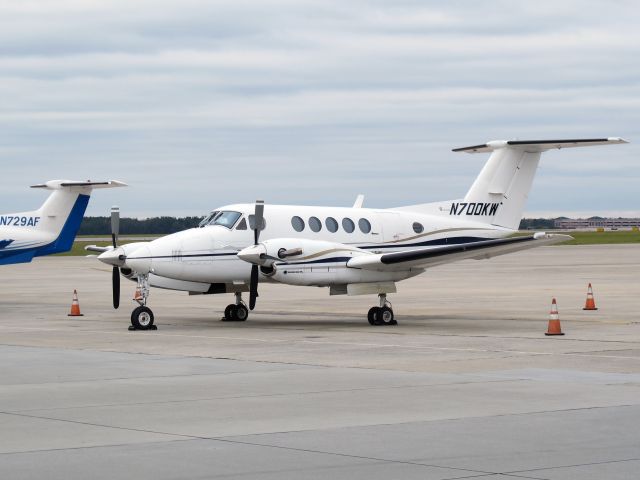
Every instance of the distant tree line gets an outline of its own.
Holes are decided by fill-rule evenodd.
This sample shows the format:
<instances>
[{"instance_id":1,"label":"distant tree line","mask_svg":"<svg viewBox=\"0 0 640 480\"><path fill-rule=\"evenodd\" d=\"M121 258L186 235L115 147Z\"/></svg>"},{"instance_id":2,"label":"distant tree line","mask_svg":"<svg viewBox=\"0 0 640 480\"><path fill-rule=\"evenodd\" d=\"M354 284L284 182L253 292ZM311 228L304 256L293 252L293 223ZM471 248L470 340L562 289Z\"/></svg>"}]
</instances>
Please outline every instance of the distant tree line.
<instances>
[{"instance_id":1,"label":"distant tree line","mask_svg":"<svg viewBox=\"0 0 640 480\"><path fill-rule=\"evenodd\" d=\"M196 227L202 219L202 217L183 217L179 218L164 216L166 217L156 217L144 219L128 218L120 218L120 234L127 235L135 234L142 235L156 235L173 233L190 228ZM85 217L79 231L79 235L107 235L111 233L110 217ZM528 230L549 229L554 227L554 219L536 218L523 218L520 223L519 229L524 230Z\"/></svg>"},{"instance_id":2,"label":"distant tree line","mask_svg":"<svg viewBox=\"0 0 640 480\"><path fill-rule=\"evenodd\" d=\"M125 235L137 234L141 235L164 234L168 234L183 230L197 226L203 217L185 217L179 218L164 216L166 217L156 217L144 219L128 218L120 218L120 234ZM82 223L79 231L79 235L107 235L111 233L111 222L110 217L85 217Z\"/></svg>"}]
</instances>

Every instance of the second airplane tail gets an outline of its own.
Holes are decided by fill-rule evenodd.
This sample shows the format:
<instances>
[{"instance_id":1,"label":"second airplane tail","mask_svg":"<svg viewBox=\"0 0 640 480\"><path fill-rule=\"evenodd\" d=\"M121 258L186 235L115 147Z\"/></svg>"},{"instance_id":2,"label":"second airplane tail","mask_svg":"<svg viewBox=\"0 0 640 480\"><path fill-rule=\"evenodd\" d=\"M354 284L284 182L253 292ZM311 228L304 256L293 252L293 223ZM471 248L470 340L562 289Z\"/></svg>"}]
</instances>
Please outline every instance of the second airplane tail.
<instances>
[{"instance_id":1,"label":"second airplane tail","mask_svg":"<svg viewBox=\"0 0 640 480\"><path fill-rule=\"evenodd\" d=\"M53 191L39 209L35 211L22 214L13 214L17 217L24 218L34 223L33 229L46 236L54 240L37 250L36 256L67 251L72 247L75 236L82 222L89 200L91 191L96 188L110 188L123 186L127 184L115 180L100 182L60 180L54 180L41 184L32 186L32 188L43 188Z\"/></svg>"}]
</instances>

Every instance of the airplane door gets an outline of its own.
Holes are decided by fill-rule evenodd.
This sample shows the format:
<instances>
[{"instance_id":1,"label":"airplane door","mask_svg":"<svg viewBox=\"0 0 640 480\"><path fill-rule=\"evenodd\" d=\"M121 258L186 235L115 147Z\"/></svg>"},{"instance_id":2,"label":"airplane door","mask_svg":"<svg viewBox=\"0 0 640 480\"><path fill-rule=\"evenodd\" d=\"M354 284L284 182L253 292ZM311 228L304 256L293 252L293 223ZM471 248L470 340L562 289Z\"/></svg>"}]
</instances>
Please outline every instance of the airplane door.
<instances>
[{"instance_id":1,"label":"airplane door","mask_svg":"<svg viewBox=\"0 0 640 480\"><path fill-rule=\"evenodd\" d=\"M400 214L391 212L379 212L378 216L382 230L382 235L384 243L401 240L407 236L406 228L405 228Z\"/></svg>"}]
</instances>

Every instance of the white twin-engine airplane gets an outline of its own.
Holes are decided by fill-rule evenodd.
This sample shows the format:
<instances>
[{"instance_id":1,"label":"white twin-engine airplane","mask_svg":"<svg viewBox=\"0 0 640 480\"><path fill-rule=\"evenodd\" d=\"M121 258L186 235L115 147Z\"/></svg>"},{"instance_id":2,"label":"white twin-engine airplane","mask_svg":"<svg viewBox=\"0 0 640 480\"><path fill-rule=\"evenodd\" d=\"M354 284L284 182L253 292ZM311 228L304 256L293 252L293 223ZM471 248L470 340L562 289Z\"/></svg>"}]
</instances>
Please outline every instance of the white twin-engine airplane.
<instances>
[{"instance_id":1,"label":"white twin-engine airplane","mask_svg":"<svg viewBox=\"0 0 640 480\"><path fill-rule=\"evenodd\" d=\"M572 237L542 233L514 238L542 151L571 147L627 143L621 137L571 140L498 141L453 150L468 153L491 152L490 158L463 199L386 209L363 208L361 195L351 208L282 205L266 205L262 203L228 205L215 210L201 222L200 226L147 242L116 246L118 217L112 213L113 247L87 247L95 251L102 251L98 259L113 266L114 308L119 304L119 270L126 277L137 281L139 294L136 299L139 305L130 315L133 328L143 329L152 328L154 319L152 311L146 306L150 286L202 294L235 293L235 303L226 306L223 319L242 321L255 306L259 281L307 286L328 287L330 295L351 295L374 294L379 295L379 303L368 311L368 322L373 325L397 324L387 294L396 292L396 282L421 274L430 267L464 259L482 259L564 241ZM249 291L248 308L240 294Z\"/></svg>"},{"instance_id":2,"label":"white twin-engine airplane","mask_svg":"<svg viewBox=\"0 0 640 480\"><path fill-rule=\"evenodd\" d=\"M54 180L31 187L53 190L40 209L33 211L0 215L0 265L30 262L34 257L63 252L70 250L88 204L92 188L107 188L125 186L126 184L114 180L101 182L60 180Z\"/></svg>"}]
</instances>

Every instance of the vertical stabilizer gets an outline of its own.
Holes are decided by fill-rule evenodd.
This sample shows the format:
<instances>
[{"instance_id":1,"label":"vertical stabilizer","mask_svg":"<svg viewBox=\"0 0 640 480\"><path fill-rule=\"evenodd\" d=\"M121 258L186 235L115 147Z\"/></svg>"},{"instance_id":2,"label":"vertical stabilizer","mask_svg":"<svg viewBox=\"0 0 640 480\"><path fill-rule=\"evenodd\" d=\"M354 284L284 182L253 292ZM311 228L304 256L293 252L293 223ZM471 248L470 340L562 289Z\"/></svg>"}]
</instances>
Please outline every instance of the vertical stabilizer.
<instances>
[{"instance_id":1,"label":"vertical stabilizer","mask_svg":"<svg viewBox=\"0 0 640 480\"><path fill-rule=\"evenodd\" d=\"M490 157L464 198L461 202L452 202L449 215L502 227L513 230L517 230L522 216L542 152L553 149L622 143L628 143L619 137L612 138L556 140L502 141L493 141L486 144L460 148L452 150L470 153L491 152Z\"/></svg>"}]
</instances>

